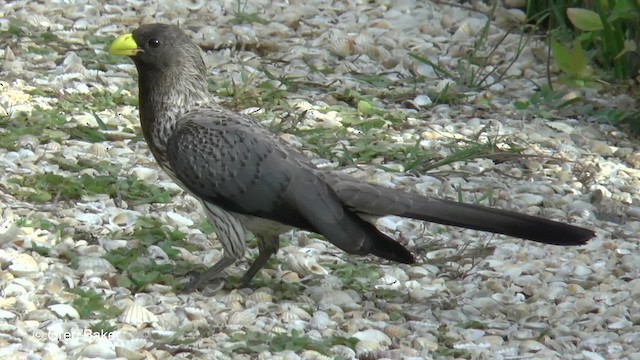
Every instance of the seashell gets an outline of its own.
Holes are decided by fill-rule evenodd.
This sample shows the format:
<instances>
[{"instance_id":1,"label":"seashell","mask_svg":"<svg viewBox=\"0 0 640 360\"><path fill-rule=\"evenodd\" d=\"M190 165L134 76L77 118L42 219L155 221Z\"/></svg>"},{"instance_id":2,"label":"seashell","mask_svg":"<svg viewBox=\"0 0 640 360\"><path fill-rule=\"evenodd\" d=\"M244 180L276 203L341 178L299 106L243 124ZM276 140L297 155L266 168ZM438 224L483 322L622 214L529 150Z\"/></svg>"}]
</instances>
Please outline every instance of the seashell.
<instances>
[{"instance_id":1,"label":"seashell","mask_svg":"<svg viewBox=\"0 0 640 360\"><path fill-rule=\"evenodd\" d=\"M505 12L508 14L509 18L520 24L524 23L526 20L526 13L519 9L509 9Z\"/></svg>"},{"instance_id":2,"label":"seashell","mask_svg":"<svg viewBox=\"0 0 640 360\"><path fill-rule=\"evenodd\" d=\"M86 256L80 258L77 270L83 274L96 275L102 275L108 273L114 273L117 271L113 265L107 260L103 258L94 256Z\"/></svg>"},{"instance_id":3,"label":"seashell","mask_svg":"<svg viewBox=\"0 0 640 360\"><path fill-rule=\"evenodd\" d=\"M455 42L459 42L468 40L471 36L471 29L468 23L464 21L458 28L451 37L451 40Z\"/></svg>"},{"instance_id":4,"label":"seashell","mask_svg":"<svg viewBox=\"0 0 640 360\"><path fill-rule=\"evenodd\" d=\"M122 339L121 337L116 337L114 340L114 344L122 348L128 349L133 351L142 349L146 346L147 342L147 340L143 338Z\"/></svg>"},{"instance_id":5,"label":"seashell","mask_svg":"<svg viewBox=\"0 0 640 360\"><path fill-rule=\"evenodd\" d=\"M389 346L392 342L390 338L384 333L378 330L374 329L369 329L361 331L355 333L351 337L355 338L361 341L379 344L383 346Z\"/></svg>"},{"instance_id":6,"label":"seashell","mask_svg":"<svg viewBox=\"0 0 640 360\"><path fill-rule=\"evenodd\" d=\"M300 318L297 314L287 311L284 312L284 313L280 315L279 319L283 322L286 323L295 321L300 320Z\"/></svg>"},{"instance_id":7,"label":"seashell","mask_svg":"<svg viewBox=\"0 0 640 360\"><path fill-rule=\"evenodd\" d=\"M135 224L137 220L139 215L137 212L127 210L123 210L117 212L109 217L109 223L113 226L122 228L126 228L130 227Z\"/></svg>"},{"instance_id":8,"label":"seashell","mask_svg":"<svg viewBox=\"0 0 640 360\"><path fill-rule=\"evenodd\" d=\"M40 273L40 270L37 262L31 255L25 254L18 254L12 261L11 265L8 266L8 270L16 277L22 277L29 278L34 277Z\"/></svg>"},{"instance_id":9,"label":"seashell","mask_svg":"<svg viewBox=\"0 0 640 360\"><path fill-rule=\"evenodd\" d=\"M188 0L186 1L181 3L185 8L192 11L196 11L202 8L207 2L206 0Z\"/></svg>"},{"instance_id":10,"label":"seashell","mask_svg":"<svg viewBox=\"0 0 640 360\"><path fill-rule=\"evenodd\" d=\"M347 57L353 54L354 50L354 44L352 39L340 37L336 39L331 40L329 46L329 51L333 54L340 57Z\"/></svg>"},{"instance_id":11,"label":"seashell","mask_svg":"<svg viewBox=\"0 0 640 360\"><path fill-rule=\"evenodd\" d=\"M318 264L314 258L299 252L297 253L289 254L287 257L285 262L291 270L303 276L312 275L314 274L319 275L325 275L329 273L328 271Z\"/></svg>"},{"instance_id":12,"label":"seashell","mask_svg":"<svg viewBox=\"0 0 640 360\"><path fill-rule=\"evenodd\" d=\"M453 248L444 248L437 250L431 251L426 254L426 257L431 260L436 259L445 259L454 256L457 252L457 250Z\"/></svg>"},{"instance_id":13,"label":"seashell","mask_svg":"<svg viewBox=\"0 0 640 360\"><path fill-rule=\"evenodd\" d=\"M369 316L370 319L376 321L387 321L391 318L390 317L386 312L376 311L378 312L375 312Z\"/></svg>"},{"instance_id":14,"label":"seashell","mask_svg":"<svg viewBox=\"0 0 640 360\"><path fill-rule=\"evenodd\" d=\"M78 319L80 316L78 312L75 308L70 305L66 304L56 304L49 306L50 309L61 318L67 317L73 319Z\"/></svg>"},{"instance_id":15,"label":"seashell","mask_svg":"<svg viewBox=\"0 0 640 360\"><path fill-rule=\"evenodd\" d=\"M48 16L46 16L38 14L29 14L29 15L25 17L26 22L35 27L39 27L44 29L48 29L52 27L53 24Z\"/></svg>"},{"instance_id":16,"label":"seashell","mask_svg":"<svg viewBox=\"0 0 640 360\"><path fill-rule=\"evenodd\" d=\"M454 80L448 79L444 79L440 81L436 84L435 88L438 93L441 93L444 92L446 88L448 91L452 91L456 86L456 82Z\"/></svg>"},{"instance_id":17,"label":"seashell","mask_svg":"<svg viewBox=\"0 0 640 360\"><path fill-rule=\"evenodd\" d=\"M174 338L176 334L176 331L166 330L157 330L155 329L150 331L150 333L153 339L165 340L169 340Z\"/></svg>"},{"instance_id":18,"label":"seashell","mask_svg":"<svg viewBox=\"0 0 640 360\"><path fill-rule=\"evenodd\" d=\"M414 104L421 108L431 106L433 103L429 96L428 95L420 94L422 95L417 95L413 100Z\"/></svg>"},{"instance_id":19,"label":"seashell","mask_svg":"<svg viewBox=\"0 0 640 360\"><path fill-rule=\"evenodd\" d=\"M6 297L0 297L0 309L9 309L14 307L16 303L16 298L14 297L8 297L4 296Z\"/></svg>"},{"instance_id":20,"label":"seashell","mask_svg":"<svg viewBox=\"0 0 640 360\"><path fill-rule=\"evenodd\" d=\"M626 300L630 297L630 293L627 291L618 291L620 292L613 293L607 292L602 295L601 298L607 306L611 306L619 304Z\"/></svg>"},{"instance_id":21,"label":"seashell","mask_svg":"<svg viewBox=\"0 0 640 360\"><path fill-rule=\"evenodd\" d=\"M39 146L40 142L39 138L34 135L28 134L24 135L23 135L18 138L17 143L18 147L23 148L34 150L35 149Z\"/></svg>"},{"instance_id":22,"label":"seashell","mask_svg":"<svg viewBox=\"0 0 640 360\"><path fill-rule=\"evenodd\" d=\"M306 350L301 353L301 357L302 359L315 360L331 360L335 358L331 357L330 357L313 350Z\"/></svg>"},{"instance_id":23,"label":"seashell","mask_svg":"<svg viewBox=\"0 0 640 360\"><path fill-rule=\"evenodd\" d=\"M356 358L356 353L354 350L347 346L343 345L335 345L330 348L332 355L333 353L336 357L340 357L346 359L352 359Z\"/></svg>"},{"instance_id":24,"label":"seashell","mask_svg":"<svg viewBox=\"0 0 640 360\"><path fill-rule=\"evenodd\" d=\"M401 282L395 277L389 274L385 274L384 276L379 279L378 279L377 283L374 287L377 289L388 289L395 290L400 288L401 286Z\"/></svg>"},{"instance_id":25,"label":"seashell","mask_svg":"<svg viewBox=\"0 0 640 360\"><path fill-rule=\"evenodd\" d=\"M20 230L20 226L17 225L17 220L13 213L10 209L6 208L0 214L0 243L8 242L13 241L18 234ZM2 254L6 254L3 249L0 253L0 263L4 263L3 256Z\"/></svg>"},{"instance_id":26,"label":"seashell","mask_svg":"<svg viewBox=\"0 0 640 360\"><path fill-rule=\"evenodd\" d=\"M55 313L48 309L37 309L27 313L25 317L26 320L33 320L43 322L45 321L56 320L58 319ZM15 318L15 314L11 312L4 310L0 310L0 319L11 319Z\"/></svg>"},{"instance_id":27,"label":"seashell","mask_svg":"<svg viewBox=\"0 0 640 360\"><path fill-rule=\"evenodd\" d=\"M157 262L162 264L167 263L170 261L168 254L160 247L156 245L151 245L147 247L147 254L148 258L154 259Z\"/></svg>"},{"instance_id":28,"label":"seashell","mask_svg":"<svg viewBox=\"0 0 640 360\"><path fill-rule=\"evenodd\" d=\"M313 328L318 330L322 330L326 329L334 323L326 312L322 311L315 311L310 321L309 320L309 325Z\"/></svg>"},{"instance_id":29,"label":"seashell","mask_svg":"<svg viewBox=\"0 0 640 360\"><path fill-rule=\"evenodd\" d=\"M388 325L384 328L383 332L392 339L401 338L403 338L411 334L411 331L407 329L397 325Z\"/></svg>"},{"instance_id":30,"label":"seashell","mask_svg":"<svg viewBox=\"0 0 640 360\"><path fill-rule=\"evenodd\" d=\"M299 283L300 281L300 277L297 272L290 271L286 271L280 275L280 280L281 280L287 283Z\"/></svg>"},{"instance_id":31,"label":"seashell","mask_svg":"<svg viewBox=\"0 0 640 360\"><path fill-rule=\"evenodd\" d=\"M622 318L615 318L615 317L608 320L613 320L608 326L607 324L607 328L614 330L622 330L628 328L629 328L634 325L632 322L626 319Z\"/></svg>"},{"instance_id":32,"label":"seashell","mask_svg":"<svg viewBox=\"0 0 640 360\"><path fill-rule=\"evenodd\" d=\"M357 357L362 358L368 354L380 351L385 349L387 347L377 342L371 341L359 341L355 346L355 350Z\"/></svg>"},{"instance_id":33,"label":"seashell","mask_svg":"<svg viewBox=\"0 0 640 360\"><path fill-rule=\"evenodd\" d=\"M133 296L135 297L134 298L135 302L144 307L147 307L155 305L157 301L157 297L151 294L147 293L138 293Z\"/></svg>"},{"instance_id":34,"label":"seashell","mask_svg":"<svg viewBox=\"0 0 640 360\"><path fill-rule=\"evenodd\" d=\"M318 298L317 304L322 305L336 305L343 309L346 307L351 307L355 304L355 300L347 292L338 290L327 290L322 292L319 298L316 296L312 296L312 298Z\"/></svg>"},{"instance_id":35,"label":"seashell","mask_svg":"<svg viewBox=\"0 0 640 360\"><path fill-rule=\"evenodd\" d=\"M227 321L228 325L246 325L253 324L257 317L257 313L253 308L248 310L242 310L233 312L229 317Z\"/></svg>"},{"instance_id":36,"label":"seashell","mask_svg":"<svg viewBox=\"0 0 640 360\"><path fill-rule=\"evenodd\" d=\"M95 155L96 157L103 158L110 158L111 156L106 147L100 143L94 143L89 147L88 152L91 154Z\"/></svg>"},{"instance_id":37,"label":"seashell","mask_svg":"<svg viewBox=\"0 0 640 360\"><path fill-rule=\"evenodd\" d=\"M121 358L129 360L141 360L146 359L146 355L144 353L128 349L128 348L123 347L119 346L115 346L115 353L118 358Z\"/></svg>"},{"instance_id":38,"label":"seashell","mask_svg":"<svg viewBox=\"0 0 640 360\"><path fill-rule=\"evenodd\" d=\"M75 215L75 219L87 225L91 225L98 226L103 224L103 222L102 217L96 214L90 213L80 213Z\"/></svg>"},{"instance_id":39,"label":"seashell","mask_svg":"<svg viewBox=\"0 0 640 360\"><path fill-rule=\"evenodd\" d=\"M175 212L167 212L165 215L168 220L167 222L171 225L178 227L184 226L185 227L189 227L194 225L194 221L190 219Z\"/></svg>"},{"instance_id":40,"label":"seashell","mask_svg":"<svg viewBox=\"0 0 640 360\"><path fill-rule=\"evenodd\" d=\"M82 348L80 355L87 358L93 358L112 359L116 357L115 350L105 342L99 342L95 344L90 344Z\"/></svg>"},{"instance_id":41,"label":"seashell","mask_svg":"<svg viewBox=\"0 0 640 360\"><path fill-rule=\"evenodd\" d=\"M520 343L519 346L520 351L527 353L533 352L533 353L546 350L547 348L546 346L539 342L534 340L525 340Z\"/></svg>"},{"instance_id":42,"label":"seashell","mask_svg":"<svg viewBox=\"0 0 640 360\"><path fill-rule=\"evenodd\" d=\"M242 303L244 300L244 298L242 294L240 294L238 290L233 290L221 298L222 302L229 304L236 302Z\"/></svg>"},{"instance_id":43,"label":"seashell","mask_svg":"<svg viewBox=\"0 0 640 360\"><path fill-rule=\"evenodd\" d=\"M311 315L306 311L303 309L299 307L294 305L289 304L283 307L284 311L282 315L288 314L290 314L285 316L290 316L290 320L295 318L295 320L301 319L302 320L308 321L311 319Z\"/></svg>"},{"instance_id":44,"label":"seashell","mask_svg":"<svg viewBox=\"0 0 640 360\"><path fill-rule=\"evenodd\" d=\"M152 313L148 310L137 303L133 302L128 306L126 307L122 313L118 318L119 321L123 323L133 325L137 327L140 327L145 324L149 323L158 322L157 316Z\"/></svg>"},{"instance_id":45,"label":"seashell","mask_svg":"<svg viewBox=\"0 0 640 360\"><path fill-rule=\"evenodd\" d=\"M263 291L257 291L252 294L248 296L247 295L247 300L250 300L259 303L269 303L273 302L273 296L270 294Z\"/></svg>"},{"instance_id":46,"label":"seashell","mask_svg":"<svg viewBox=\"0 0 640 360\"><path fill-rule=\"evenodd\" d=\"M144 167L133 167L128 173L129 175L133 175L139 179L142 180L146 181L153 182L157 181L159 176L158 170L150 168Z\"/></svg>"},{"instance_id":47,"label":"seashell","mask_svg":"<svg viewBox=\"0 0 640 360\"><path fill-rule=\"evenodd\" d=\"M185 307L184 310L186 315L189 320L203 319L210 315L211 314L207 311L203 309L194 307Z\"/></svg>"},{"instance_id":48,"label":"seashell","mask_svg":"<svg viewBox=\"0 0 640 360\"><path fill-rule=\"evenodd\" d=\"M272 333L277 334L285 334L289 332L284 328L280 326L273 326L270 330Z\"/></svg>"}]
</instances>

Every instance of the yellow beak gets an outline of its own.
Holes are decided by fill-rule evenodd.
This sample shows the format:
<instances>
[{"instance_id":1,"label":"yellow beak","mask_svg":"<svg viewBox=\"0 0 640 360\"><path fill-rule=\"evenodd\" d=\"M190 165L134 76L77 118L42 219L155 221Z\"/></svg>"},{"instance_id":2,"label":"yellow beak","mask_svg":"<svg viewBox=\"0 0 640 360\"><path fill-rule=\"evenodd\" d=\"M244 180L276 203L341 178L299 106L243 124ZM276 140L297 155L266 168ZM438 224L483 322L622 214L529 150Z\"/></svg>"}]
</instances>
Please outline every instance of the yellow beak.
<instances>
[{"instance_id":1,"label":"yellow beak","mask_svg":"<svg viewBox=\"0 0 640 360\"><path fill-rule=\"evenodd\" d=\"M126 56L135 56L139 51L138 46L134 40L131 34L126 34L120 36L113 42L109 48L109 54L113 55Z\"/></svg>"}]
</instances>

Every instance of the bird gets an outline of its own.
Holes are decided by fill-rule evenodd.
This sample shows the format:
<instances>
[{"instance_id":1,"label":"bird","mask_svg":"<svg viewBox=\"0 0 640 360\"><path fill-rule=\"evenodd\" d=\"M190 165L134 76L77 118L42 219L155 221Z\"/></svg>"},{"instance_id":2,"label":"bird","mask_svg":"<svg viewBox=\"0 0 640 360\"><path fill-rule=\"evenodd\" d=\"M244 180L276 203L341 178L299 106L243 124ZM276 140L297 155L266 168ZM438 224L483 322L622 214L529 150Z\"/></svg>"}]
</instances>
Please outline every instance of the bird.
<instances>
[{"instance_id":1,"label":"bird","mask_svg":"<svg viewBox=\"0 0 640 360\"><path fill-rule=\"evenodd\" d=\"M214 100L208 92L207 71L200 47L184 32L174 25L156 23L141 25L129 34L120 35L109 47L109 54L131 57L138 73L139 111L142 133L150 151L161 168L184 190L199 200L224 250L222 258L186 284L185 290L198 290L213 280L224 276L224 270L245 256L247 231L253 233L257 240L258 255L241 278L241 284L248 285L270 257L278 251L280 235L294 228L317 233L342 250L353 255L372 255L398 263L412 264L417 260L407 248L378 229L370 220L377 217L392 215L505 235L546 244L569 246L583 245L596 234L589 229L536 216L484 206L459 202L373 184L336 171L318 169L302 152L293 148L277 135L248 116L225 108Z\"/></svg>"}]
</instances>

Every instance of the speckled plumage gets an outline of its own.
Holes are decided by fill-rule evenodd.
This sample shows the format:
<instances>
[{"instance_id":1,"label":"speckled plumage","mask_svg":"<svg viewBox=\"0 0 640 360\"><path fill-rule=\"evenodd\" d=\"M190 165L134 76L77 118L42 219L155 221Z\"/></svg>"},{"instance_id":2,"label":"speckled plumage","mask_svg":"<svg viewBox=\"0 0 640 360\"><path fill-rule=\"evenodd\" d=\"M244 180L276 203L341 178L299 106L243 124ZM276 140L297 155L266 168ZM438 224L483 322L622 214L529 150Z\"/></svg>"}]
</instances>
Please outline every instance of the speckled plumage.
<instances>
[{"instance_id":1,"label":"speckled plumage","mask_svg":"<svg viewBox=\"0 0 640 360\"><path fill-rule=\"evenodd\" d=\"M258 239L260 255L242 279L247 283L278 248L278 235L293 227L320 233L330 242L347 252L361 255L370 254L396 261L410 263L415 260L410 252L362 218L368 216L396 215L514 236L549 244L580 245L595 235L591 230L518 213L433 198L364 183L350 177L318 170L300 153L288 147L275 135L246 116L227 110L212 102L207 91L206 69L198 47L178 28L168 25L153 24L142 26L132 33L139 51L132 57L139 73L140 113L143 133L151 151L164 170L188 192L200 199L225 251L225 257L190 284L194 288L221 274L222 270L245 254L245 229L253 232ZM152 40L158 40L159 46L151 48Z\"/></svg>"}]
</instances>

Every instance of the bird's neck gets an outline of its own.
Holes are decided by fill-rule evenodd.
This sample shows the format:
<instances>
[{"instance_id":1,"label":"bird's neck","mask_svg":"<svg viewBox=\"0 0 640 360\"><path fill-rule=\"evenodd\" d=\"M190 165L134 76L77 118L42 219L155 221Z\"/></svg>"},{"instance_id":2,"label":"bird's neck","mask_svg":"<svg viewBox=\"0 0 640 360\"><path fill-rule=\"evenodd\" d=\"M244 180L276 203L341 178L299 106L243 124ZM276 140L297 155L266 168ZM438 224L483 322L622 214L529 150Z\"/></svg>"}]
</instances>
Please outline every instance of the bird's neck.
<instances>
[{"instance_id":1,"label":"bird's neck","mask_svg":"<svg viewBox=\"0 0 640 360\"><path fill-rule=\"evenodd\" d=\"M150 71L140 72L139 91L139 104L141 125L145 139L156 158L164 156L167 143L177 126L181 115L190 109L208 102L209 98L205 74L191 74L178 78L171 78L171 74Z\"/></svg>"}]
</instances>

